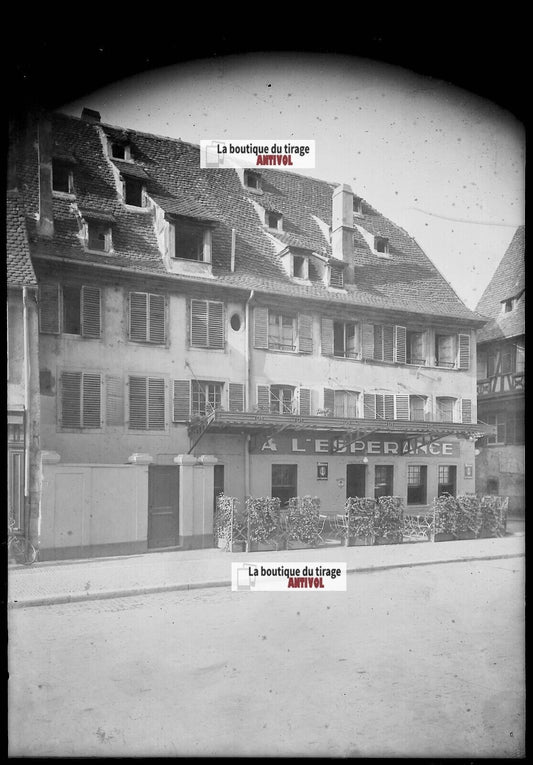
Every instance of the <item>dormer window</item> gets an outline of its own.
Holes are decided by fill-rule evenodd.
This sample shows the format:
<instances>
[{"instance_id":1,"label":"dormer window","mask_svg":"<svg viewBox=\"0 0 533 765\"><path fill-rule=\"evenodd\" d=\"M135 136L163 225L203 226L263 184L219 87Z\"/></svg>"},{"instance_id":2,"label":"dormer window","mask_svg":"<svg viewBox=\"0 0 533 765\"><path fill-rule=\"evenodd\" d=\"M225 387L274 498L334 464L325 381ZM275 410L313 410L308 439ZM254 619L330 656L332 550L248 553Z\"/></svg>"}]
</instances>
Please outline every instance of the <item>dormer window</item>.
<instances>
[{"instance_id":1,"label":"dormer window","mask_svg":"<svg viewBox=\"0 0 533 765\"><path fill-rule=\"evenodd\" d=\"M297 255L293 255L293 277L303 279L308 279L308 258L304 256Z\"/></svg>"},{"instance_id":2,"label":"dormer window","mask_svg":"<svg viewBox=\"0 0 533 765\"><path fill-rule=\"evenodd\" d=\"M173 234L173 245L171 242L171 253L174 258L202 262L211 263L211 229L204 225L193 221L184 220L182 221L177 221L170 227Z\"/></svg>"},{"instance_id":3,"label":"dormer window","mask_svg":"<svg viewBox=\"0 0 533 765\"><path fill-rule=\"evenodd\" d=\"M283 217L281 213L267 211L265 214L265 221L268 228L280 231L282 231L282 221Z\"/></svg>"},{"instance_id":4,"label":"dormer window","mask_svg":"<svg viewBox=\"0 0 533 765\"><path fill-rule=\"evenodd\" d=\"M109 223L90 220L87 224L87 245L89 250L104 252L109 252L111 249L111 227Z\"/></svg>"},{"instance_id":5,"label":"dormer window","mask_svg":"<svg viewBox=\"0 0 533 765\"><path fill-rule=\"evenodd\" d=\"M336 288L342 289L344 286L344 277L343 268L336 264L330 264L330 286Z\"/></svg>"},{"instance_id":6,"label":"dormer window","mask_svg":"<svg viewBox=\"0 0 533 765\"><path fill-rule=\"evenodd\" d=\"M128 143L117 141L119 142L111 142L111 156L115 159L127 160L131 160L131 149Z\"/></svg>"},{"instance_id":7,"label":"dormer window","mask_svg":"<svg viewBox=\"0 0 533 765\"><path fill-rule=\"evenodd\" d=\"M249 170L244 170L244 184L246 188L257 191L261 191L261 178L260 174Z\"/></svg>"},{"instance_id":8,"label":"dormer window","mask_svg":"<svg viewBox=\"0 0 533 765\"><path fill-rule=\"evenodd\" d=\"M144 184L139 179L125 176L123 179L123 192L125 204L137 207L144 207Z\"/></svg>"},{"instance_id":9,"label":"dormer window","mask_svg":"<svg viewBox=\"0 0 533 765\"><path fill-rule=\"evenodd\" d=\"M383 255L390 255L389 246L389 242L388 238L381 236L375 236L374 241L374 248L377 253Z\"/></svg>"},{"instance_id":10,"label":"dormer window","mask_svg":"<svg viewBox=\"0 0 533 765\"><path fill-rule=\"evenodd\" d=\"M73 171L69 164L57 160L53 160L52 167L52 185L53 191L70 194L73 193Z\"/></svg>"},{"instance_id":11,"label":"dormer window","mask_svg":"<svg viewBox=\"0 0 533 765\"><path fill-rule=\"evenodd\" d=\"M353 200L353 211L354 215L360 216L363 214L362 199L354 195Z\"/></svg>"}]
</instances>

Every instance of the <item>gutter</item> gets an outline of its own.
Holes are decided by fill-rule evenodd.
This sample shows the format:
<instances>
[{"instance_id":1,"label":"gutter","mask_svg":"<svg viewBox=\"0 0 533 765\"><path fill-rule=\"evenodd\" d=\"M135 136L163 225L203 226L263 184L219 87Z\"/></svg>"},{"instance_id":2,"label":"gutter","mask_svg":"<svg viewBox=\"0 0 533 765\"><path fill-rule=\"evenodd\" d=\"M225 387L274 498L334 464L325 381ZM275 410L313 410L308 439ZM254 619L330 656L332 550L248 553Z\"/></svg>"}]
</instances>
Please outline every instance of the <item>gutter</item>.
<instances>
[{"instance_id":1,"label":"gutter","mask_svg":"<svg viewBox=\"0 0 533 765\"><path fill-rule=\"evenodd\" d=\"M251 393L251 362L252 358L251 347L250 308L250 304L254 297L255 291L252 289L245 304L245 330L246 334L245 345L245 376L246 406L250 411ZM250 451L249 449L251 437L248 433L245 438L244 450L245 448L244 459L245 497L250 496L251 477L250 460Z\"/></svg>"}]
</instances>

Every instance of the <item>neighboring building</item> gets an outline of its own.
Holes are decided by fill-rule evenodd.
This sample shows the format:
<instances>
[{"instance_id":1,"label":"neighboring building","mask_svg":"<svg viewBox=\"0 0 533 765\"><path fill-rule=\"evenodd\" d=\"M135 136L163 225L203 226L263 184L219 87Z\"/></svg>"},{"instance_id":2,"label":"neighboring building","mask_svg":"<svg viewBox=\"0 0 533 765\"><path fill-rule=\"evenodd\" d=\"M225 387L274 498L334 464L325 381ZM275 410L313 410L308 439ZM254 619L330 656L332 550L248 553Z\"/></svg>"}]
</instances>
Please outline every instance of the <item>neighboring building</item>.
<instances>
[{"instance_id":1,"label":"neighboring building","mask_svg":"<svg viewBox=\"0 0 533 765\"><path fill-rule=\"evenodd\" d=\"M524 423L525 327L525 227L518 228L504 256L478 304L476 311L492 319L480 330L478 337L477 370L478 417L480 421L496 426L496 433L478 441L480 453L476 459L476 487L478 491L510 497L509 509L513 512L523 513L525 508L524 487L525 462L524 449L525 438Z\"/></svg>"},{"instance_id":2,"label":"neighboring building","mask_svg":"<svg viewBox=\"0 0 533 765\"><path fill-rule=\"evenodd\" d=\"M316 495L326 511L340 511L347 496L400 495L410 509L422 512L438 493L474 491L474 439L495 430L477 425L475 361L476 332L485 319L467 309L412 238L346 187L279 170L200 169L198 146L100 123L98 114L84 109L82 120L57 114L35 126L20 160L32 257L40 288L40 372L43 450L55 466L45 465L46 500L43 504L43 557L171 547L211 546L213 495L221 491L236 497ZM94 478L130 462L150 464L129 475L127 497L114 478L106 484L106 497L113 496L112 507L94 499L104 484ZM211 463L202 454L217 458L211 483L204 484L202 517L198 519L189 491L198 494L200 469ZM136 474L143 490L133 488Z\"/></svg>"}]
</instances>

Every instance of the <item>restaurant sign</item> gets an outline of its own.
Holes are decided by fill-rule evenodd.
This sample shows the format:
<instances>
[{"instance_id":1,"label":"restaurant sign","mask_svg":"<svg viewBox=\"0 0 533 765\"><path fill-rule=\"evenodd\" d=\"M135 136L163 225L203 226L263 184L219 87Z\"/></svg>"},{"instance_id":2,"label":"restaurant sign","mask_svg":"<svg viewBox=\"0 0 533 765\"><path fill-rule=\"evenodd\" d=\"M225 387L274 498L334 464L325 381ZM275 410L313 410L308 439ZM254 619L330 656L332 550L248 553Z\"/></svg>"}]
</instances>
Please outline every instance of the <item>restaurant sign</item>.
<instances>
[{"instance_id":1,"label":"restaurant sign","mask_svg":"<svg viewBox=\"0 0 533 765\"><path fill-rule=\"evenodd\" d=\"M373 456L416 456L459 457L459 443L455 441L440 440L429 443L422 438L418 439L401 439L375 436L368 439L352 441L336 437L332 437L325 435L318 437L291 436L275 434L271 436L255 436L250 442L250 452L254 454L313 454Z\"/></svg>"}]
</instances>

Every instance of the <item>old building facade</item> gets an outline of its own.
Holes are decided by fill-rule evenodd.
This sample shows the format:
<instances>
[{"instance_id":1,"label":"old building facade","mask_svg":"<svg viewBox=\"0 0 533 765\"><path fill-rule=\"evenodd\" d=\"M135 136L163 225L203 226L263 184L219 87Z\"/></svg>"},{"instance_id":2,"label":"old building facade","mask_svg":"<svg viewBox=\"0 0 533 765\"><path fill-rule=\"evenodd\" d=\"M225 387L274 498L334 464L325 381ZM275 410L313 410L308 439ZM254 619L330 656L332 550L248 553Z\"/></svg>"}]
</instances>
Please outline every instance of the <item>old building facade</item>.
<instances>
[{"instance_id":1,"label":"old building facade","mask_svg":"<svg viewBox=\"0 0 533 765\"><path fill-rule=\"evenodd\" d=\"M486 320L465 307L412 238L346 187L280 170L200 169L198 146L108 125L88 109L80 119L57 114L28 123L18 162L31 254L39 286L39 324L41 443L44 465L41 548L45 558L170 547L212 546L213 497L220 490L243 501L246 496L318 495L324 511L340 510L347 496L395 495L422 512L440 492L475 491L474 440L495 430L478 424L476 406L476 332ZM191 496L203 495L200 511Z\"/></svg>"}]
</instances>

